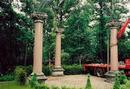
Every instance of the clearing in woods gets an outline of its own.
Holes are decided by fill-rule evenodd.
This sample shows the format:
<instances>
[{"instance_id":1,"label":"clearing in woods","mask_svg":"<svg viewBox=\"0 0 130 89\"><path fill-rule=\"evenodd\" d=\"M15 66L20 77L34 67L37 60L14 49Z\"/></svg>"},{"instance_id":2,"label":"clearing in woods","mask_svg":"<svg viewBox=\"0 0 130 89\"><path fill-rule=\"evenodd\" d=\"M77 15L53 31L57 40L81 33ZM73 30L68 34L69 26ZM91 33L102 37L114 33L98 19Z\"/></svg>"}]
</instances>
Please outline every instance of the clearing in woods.
<instances>
[{"instance_id":1,"label":"clearing in woods","mask_svg":"<svg viewBox=\"0 0 130 89\"><path fill-rule=\"evenodd\" d=\"M87 75L64 75L66 76L56 77L51 77L53 76L49 77L48 76L48 80L46 82L47 85L52 86L57 86L62 87L63 86L75 88L84 88L86 84L87 79ZM113 84L109 83L103 81L106 79L98 77L94 76L92 76L90 77L92 86L94 89L112 89L112 85Z\"/></svg>"}]
</instances>

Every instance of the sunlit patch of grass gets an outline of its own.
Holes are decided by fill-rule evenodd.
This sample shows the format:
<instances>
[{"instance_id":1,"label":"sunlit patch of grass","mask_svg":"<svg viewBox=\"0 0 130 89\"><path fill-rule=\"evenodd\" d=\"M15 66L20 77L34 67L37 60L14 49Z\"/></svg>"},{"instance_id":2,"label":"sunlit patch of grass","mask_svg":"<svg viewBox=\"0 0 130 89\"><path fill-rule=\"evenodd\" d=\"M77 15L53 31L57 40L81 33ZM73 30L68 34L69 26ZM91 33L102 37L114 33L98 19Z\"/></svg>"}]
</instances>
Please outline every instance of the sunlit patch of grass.
<instances>
[{"instance_id":1,"label":"sunlit patch of grass","mask_svg":"<svg viewBox=\"0 0 130 89\"><path fill-rule=\"evenodd\" d=\"M21 86L17 84L15 83L17 82L0 82L0 89L32 89L27 85Z\"/></svg>"}]
</instances>

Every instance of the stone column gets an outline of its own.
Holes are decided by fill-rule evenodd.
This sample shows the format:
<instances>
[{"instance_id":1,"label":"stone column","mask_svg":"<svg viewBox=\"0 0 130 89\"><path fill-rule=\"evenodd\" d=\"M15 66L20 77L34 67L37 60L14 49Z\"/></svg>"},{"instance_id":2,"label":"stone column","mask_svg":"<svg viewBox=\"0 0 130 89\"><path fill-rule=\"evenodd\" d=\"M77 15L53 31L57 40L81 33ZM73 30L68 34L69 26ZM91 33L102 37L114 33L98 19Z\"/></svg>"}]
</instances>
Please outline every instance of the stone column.
<instances>
[{"instance_id":1,"label":"stone column","mask_svg":"<svg viewBox=\"0 0 130 89\"><path fill-rule=\"evenodd\" d=\"M121 24L122 23L118 22L113 21L109 23L108 26L109 26L111 31L110 32L110 71L108 71L105 75L107 79L106 81L110 82L114 80L115 74L116 71L117 73L118 69L118 65L119 67L118 62L118 48L117 41L118 43L117 35L118 29Z\"/></svg>"},{"instance_id":2,"label":"stone column","mask_svg":"<svg viewBox=\"0 0 130 89\"><path fill-rule=\"evenodd\" d=\"M43 61L42 63L43 58L42 60L43 49L42 51L43 47L42 48L43 44L43 21L42 21L45 17L46 19L46 14L42 14L36 13L32 15L32 17L34 20L34 26L35 30L34 39L34 46L33 61L33 74L34 72L37 76L37 79L40 81L45 81L47 79L42 71L42 65Z\"/></svg>"},{"instance_id":3,"label":"stone column","mask_svg":"<svg viewBox=\"0 0 130 89\"><path fill-rule=\"evenodd\" d=\"M114 26L115 27L111 27L111 31L110 42L110 66L111 66L110 70L113 71L118 71L118 50L117 41L118 43L117 36L117 31L118 27Z\"/></svg>"},{"instance_id":4,"label":"stone column","mask_svg":"<svg viewBox=\"0 0 130 89\"><path fill-rule=\"evenodd\" d=\"M63 72L63 68L61 66L61 35L63 31L62 27L61 29L60 27L57 31L56 29L56 43L55 56L55 64L52 75L55 76L59 76L64 75Z\"/></svg>"},{"instance_id":5,"label":"stone column","mask_svg":"<svg viewBox=\"0 0 130 89\"><path fill-rule=\"evenodd\" d=\"M119 67L118 62L118 44L117 46L118 41L117 37L118 29L121 24L122 23L118 22L113 21L109 23L110 29L111 30L110 33L110 67L111 65L110 71L118 71L118 65Z\"/></svg>"}]
</instances>

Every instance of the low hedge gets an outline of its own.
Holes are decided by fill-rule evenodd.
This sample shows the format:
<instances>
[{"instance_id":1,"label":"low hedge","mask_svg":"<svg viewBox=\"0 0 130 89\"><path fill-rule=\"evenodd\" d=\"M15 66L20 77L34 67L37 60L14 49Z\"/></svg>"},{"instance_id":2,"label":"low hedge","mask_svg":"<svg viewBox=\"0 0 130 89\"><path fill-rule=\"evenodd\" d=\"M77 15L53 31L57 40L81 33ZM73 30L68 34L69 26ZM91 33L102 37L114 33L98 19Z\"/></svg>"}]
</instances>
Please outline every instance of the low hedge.
<instances>
[{"instance_id":1,"label":"low hedge","mask_svg":"<svg viewBox=\"0 0 130 89\"><path fill-rule=\"evenodd\" d=\"M52 73L52 68L48 66L43 66L42 71L43 69L43 73L47 76L50 76ZM23 66L19 66L23 68L24 68L27 74L28 77L32 72L33 68L32 65L30 65L25 67Z\"/></svg>"},{"instance_id":2,"label":"low hedge","mask_svg":"<svg viewBox=\"0 0 130 89\"><path fill-rule=\"evenodd\" d=\"M33 68L32 65L28 65L30 66L26 66L25 69L28 77L32 72Z\"/></svg>"},{"instance_id":3,"label":"low hedge","mask_svg":"<svg viewBox=\"0 0 130 89\"><path fill-rule=\"evenodd\" d=\"M63 65L64 73L65 75L69 75L82 74L83 73L83 69L81 65L73 64L75 65ZM15 79L15 75L14 74L10 74L8 75L4 75L0 76L0 81L11 81ZM15 68L22 68L26 71L24 71L28 77L32 72L32 65L29 66L25 66L27 67L22 66L18 66ZM52 73L52 68L48 66L44 66L43 69L43 71L46 76L50 76ZM16 74L16 71L15 72Z\"/></svg>"},{"instance_id":4,"label":"low hedge","mask_svg":"<svg viewBox=\"0 0 130 89\"><path fill-rule=\"evenodd\" d=\"M43 66L43 72L45 75L46 76L50 76L52 73L52 68L48 66Z\"/></svg>"},{"instance_id":5,"label":"low hedge","mask_svg":"<svg viewBox=\"0 0 130 89\"><path fill-rule=\"evenodd\" d=\"M70 75L83 74L83 69L81 65L75 64L73 65L63 65L64 73L66 75Z\"/></svg>"},{"instance_id":6,"label":"low hedge","mask_svg":"<svg viewBox=\"0 0 130 89\"><path fill-rule=\"evenodd\" d=\"M43 66L42 71L43 69L43 73L47 76L50 76L52 73L52 68L48 66ZM28 77L32 72L33 68L32 65L28 65L30 66L25 66L27 67L22 66L25 70L27 74Z\"/></svg>"},{"instance_id":7,"label":"low hedge","mask_svg":"<svg viewBox=\"0 0 130 89\"><path fill-rule=\"evenodd\" d=\"M7 74L9 75L4 75L0 76L0 81L13 81L15 78L16 77L12 74Z\"/></svg>"},{"instance_id":8,"label":"low hedge","mask_svg":"<svg viewBox=\"0 0 130 89\"><path fill-rule=\"evenodd\" d=\"M69 75L82 74L83 73L83 69L81 65L75 64L71 65L63 65L64 73L65 75ZM46 76L50 76L52 73L52 67L47 66L43 66L43 72ZM29 66L25 67L27 74L28 75L32 73L32 66Z\"/></svg>"}]
</instances>

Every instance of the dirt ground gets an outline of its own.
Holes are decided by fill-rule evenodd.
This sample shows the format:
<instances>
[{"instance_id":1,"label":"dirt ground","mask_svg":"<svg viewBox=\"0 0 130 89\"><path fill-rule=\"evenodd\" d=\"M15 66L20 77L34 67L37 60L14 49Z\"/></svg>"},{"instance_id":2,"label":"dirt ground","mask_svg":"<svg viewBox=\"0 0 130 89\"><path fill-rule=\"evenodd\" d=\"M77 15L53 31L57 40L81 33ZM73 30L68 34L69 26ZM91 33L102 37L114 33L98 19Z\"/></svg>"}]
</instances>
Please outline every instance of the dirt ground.
<instances>
[{"instance_id":1,"label":"dirt ground","mask_svg":"<svg viewBox=\"0 0 130 89\"><path fill-rule=\"evenodd\" d=\"M84 88L86 84L87 78L87 76L85 75L66 75L68 76L54 77L50 76L52 77L48 77L48 80L46 82L47 85L52 86L57 86L61 87L64 86L74 88ZM95 89L112 89L112 84L110 83L104 82L105 79L103 78L93 76L89 77L91 78L92 87Z\"/></svg>"}]
</instances>

